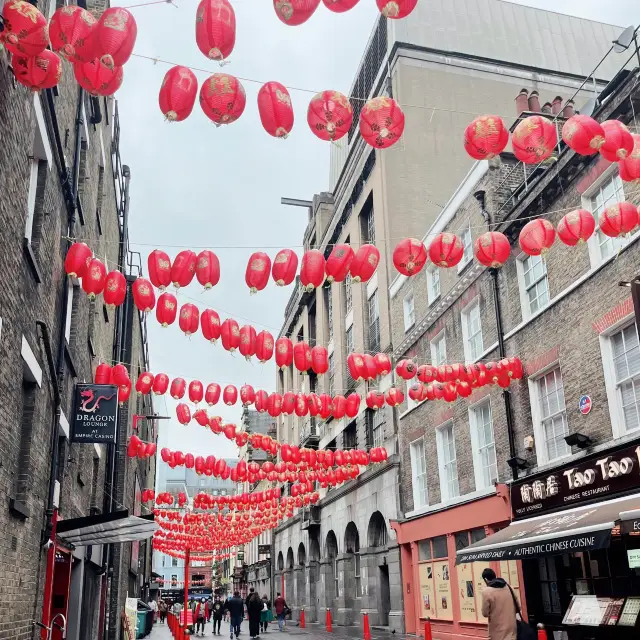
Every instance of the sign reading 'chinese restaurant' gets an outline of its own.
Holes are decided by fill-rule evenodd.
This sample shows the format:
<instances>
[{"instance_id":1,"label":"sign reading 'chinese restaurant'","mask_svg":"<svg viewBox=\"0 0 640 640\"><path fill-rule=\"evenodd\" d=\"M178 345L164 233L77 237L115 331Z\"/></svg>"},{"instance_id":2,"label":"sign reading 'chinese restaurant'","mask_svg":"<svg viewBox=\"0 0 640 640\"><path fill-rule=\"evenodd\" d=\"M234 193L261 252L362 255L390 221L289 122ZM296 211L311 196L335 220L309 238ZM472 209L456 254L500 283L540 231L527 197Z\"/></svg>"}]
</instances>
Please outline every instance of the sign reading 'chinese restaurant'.
<instances>
[{"instance_id":1,"label":"sign reading 'chinese restaurant'","mask_svg":"<svg viewBox=\"0 0 640 640\"><path fill-rule=\"evenodd\" d=\"M592 455L576 462L545 473L533 475L511 485L511 501L515 520L536 516L561 509L609 499L615 495L629 492L640 488L640 446L637 441L635 444Z\"/></svg>"},{"instance_id":2,"label":"sign reading 'chinese restaurant'","mask_svg":"<svg viewBox=\"0 0 640 640\"><path fill-rule=\"evenodd\" d=\"M117 430L118 398L117 399L118 387L113 385L77 384L74 393L74 403L71 438L72 442L95 443L116 443Z\"/></svg>"}]
</instances>

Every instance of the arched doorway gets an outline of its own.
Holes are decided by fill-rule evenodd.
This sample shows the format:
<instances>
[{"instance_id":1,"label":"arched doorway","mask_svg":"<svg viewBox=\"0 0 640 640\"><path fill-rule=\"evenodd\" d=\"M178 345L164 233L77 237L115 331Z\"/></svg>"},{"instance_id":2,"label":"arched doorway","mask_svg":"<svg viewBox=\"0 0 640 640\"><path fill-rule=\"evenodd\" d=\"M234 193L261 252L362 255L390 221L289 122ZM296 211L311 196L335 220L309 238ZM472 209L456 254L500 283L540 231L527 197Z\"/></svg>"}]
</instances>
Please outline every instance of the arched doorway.
<instances>
[{"instance_id":1,"label":"arched doorway","mask_svg":"<svg viewBox=\"0 0 640 640\"><path fill-rule=\"evenodd\" d=\"M321 556L319 538L319 532L316 530L309 533L309 556L308 571L309 593L308 599L309 611L309 621L318 621L320 618L320 611L321 607L320 598L321 590L318 586L321 577L319 560Z\"/></svg>"},{"instance_id":2,"label":"arched doorway","mask_svg":"<svg viewBox=\"0 0 640 640\"><path fill-rule=\"evenodd\" d=\"M300 543L298 549L298 564L304 566L306 565L306 552L305 547L303 543Z\"/></svg>"},{"instance_id":3,"label":"arched doorway","mask_svg":"<svg viewBox=\"0 0 640 640\"><path fill-rule=\"evenodd\" d=\"M337 565L338 547L336 535L331 529L327 534L325 542L325 548L324 557L328 560L325 575L324 593L325 597L325 607L332 607L337 594Z\"/></svg>"},{"instance_id":4,"label":"arched doorway","mask_svg":"<svg viewBox=\"0 0 640 640\"><path fill-rule=\"evenodd\" d=\"M357 527L354 522L349 522L345 531L345 553L353 555L353 575L355 583L355 597L360 597L362 594L360 556L360 546L359 533Z\"/></svg>"},{"instance_id":5,"label":"arched doorway","mask_svg":"<svg viewBox=\"0 0 640 640\"><path fill-rule=\"evenodd\" d=\"M294 577L293 573L294 565L294 556L293 549L289 546L286 557L286 575L283 594L287 603L290 603L290 607L294 603L295 597Z\"/></svg>"},{"instance_id":6,"label":"arched doorway","mask_svg":"<svg viewBox=\"0 0 640 640\"><path fill-rule=\"evenodd\" d=\"M299 609L303 607L308 609L307 600L306 586L307 579L306 556L306 550L304 544L301 542L298 547L297 554L297 565L295 569L295 598L294 600L295 614L299 616Z\"/></svg>"},{"instance_id":7,"label":"arched doorway","mask_svg":"<svg viewBox=\"0 0 640 640\"><path fill-rule=\"evenodd\" d=\"M389 568L385 561L378 563L376 581L378 586L376 598L376 607L379 613L380 624L384 626L388 625L389 621L389 613L391 609L391 599L389 577ZM380 511L376 511L371 515L368 526L367 535L368 547L375 549L386 549L388 541L388 530L385 518ZM379 557L385 558L382 554Z\"/></svg>"},{"instance_id":8,"label":"arched doorway","mask_svg":"<svg viewBox=\"0 0 640 640\"><path fill-rule=\"evenodd\" d=\"M279 571L283 571L284 569L284 558L282 552L279 552L277 562L277 570Z\"/></svg>"},{"instance_id":9,"label":"arched doorway","mask_svg":"<svg viewBox=\"0 0 640 640\"><path fill-rule=\"evenodd\" d=\"M359 614L361 606L362 587L361 582L361 563L359 530L352 520L346 525L344 536L344 555L341 561L342 569L339 585L344 604L344 620L342 624L351 624L359 622Z\"/></svg>"}]
</instances>

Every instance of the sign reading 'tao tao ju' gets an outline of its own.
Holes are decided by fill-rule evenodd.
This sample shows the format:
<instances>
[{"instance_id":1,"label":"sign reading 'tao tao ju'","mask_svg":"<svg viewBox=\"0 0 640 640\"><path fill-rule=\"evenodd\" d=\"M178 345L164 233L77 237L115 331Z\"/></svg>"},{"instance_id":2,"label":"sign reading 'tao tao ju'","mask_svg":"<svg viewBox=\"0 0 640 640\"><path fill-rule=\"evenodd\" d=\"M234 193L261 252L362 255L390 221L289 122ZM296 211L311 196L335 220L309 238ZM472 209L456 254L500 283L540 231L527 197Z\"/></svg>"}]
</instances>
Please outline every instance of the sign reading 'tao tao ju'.
<instances>
[{"instance_id":1,"label":"sign reading 'tao tao ju'","mask_svg":"<svg viewBox=\"0 0 640 640\"><path fill-rule=\"evenodd\" d=\"M118 387L114 385L77 384L74 393L74 402L73 417L71 427L71 441L87 443L116 443L117 430L118 400L117 401Z\"/></svg>"}]
</instances>

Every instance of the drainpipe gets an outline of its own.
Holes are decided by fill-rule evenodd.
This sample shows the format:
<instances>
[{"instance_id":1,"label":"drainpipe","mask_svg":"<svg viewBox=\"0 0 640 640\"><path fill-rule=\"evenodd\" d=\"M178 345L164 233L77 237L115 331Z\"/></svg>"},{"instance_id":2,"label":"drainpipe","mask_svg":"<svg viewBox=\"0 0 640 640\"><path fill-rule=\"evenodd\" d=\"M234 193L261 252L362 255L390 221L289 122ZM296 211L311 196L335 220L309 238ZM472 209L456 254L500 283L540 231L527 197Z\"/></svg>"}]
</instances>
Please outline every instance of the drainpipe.
<instances>
[{"instance_id":1,"label":"drainpipe","mask_svg":"<svg viewBox=\"0 0 640 640\"><path fill-rule=\"evenodd\" d=\"M492 284L494 301L496 326L498 338L498 346L500 359L507 358L505 344L500 297L499 282L499 270L496 268L488 268L492 278ZM511 397L507 389L503 389L502 392L505 410L509 448L509 455L511 460L516 457L516 452L514 426L511 402ZM492 222L490 213L485 209L485 191L481 190L473 194L480 206L483 217L489 228L491 228ZM516 466L511 467L513 480L518 480L518 470Z\"/></svg>"}]
</instances>

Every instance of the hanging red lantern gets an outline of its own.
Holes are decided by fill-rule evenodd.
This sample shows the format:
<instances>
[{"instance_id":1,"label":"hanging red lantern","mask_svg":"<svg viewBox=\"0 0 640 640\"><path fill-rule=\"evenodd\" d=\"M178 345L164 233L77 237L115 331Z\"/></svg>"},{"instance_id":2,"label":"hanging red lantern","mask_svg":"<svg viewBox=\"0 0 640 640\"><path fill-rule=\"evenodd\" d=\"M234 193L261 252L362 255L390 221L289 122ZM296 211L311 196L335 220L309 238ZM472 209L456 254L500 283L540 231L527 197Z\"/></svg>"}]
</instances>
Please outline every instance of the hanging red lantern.
<instances>
[{"instance_id":1,"label":"hanging red lantern","mask_svg":"<svg viewBox=\"0 0 640 640\"><path fill-rule=\"evenodd\" d=\"M474 247L474 254L477 260L483 265L487 267L496 268L502 267L508 260L510 253L510 244L508 238L501 232L490 231L482 234L475 240Z\"/></svg>"},{"instance_id":2,"label":"hanging red lantern","mask_svg":"<svg viewBox=\"0 0 640 640\"><path fill-rule=\"evenodd\" d=\"M249 325L243 325L240 329L240 335L239 352L248 360L256 354L256 332L253 326Z\"/></svg>"},{"instance_id":3,"label":"hanging red lantern","mask_svg":"<svg viewBox=\"0 0 640 640\"><path fill-rule=\"evenodd\" d=\"M238 323L234 319L228 318L222 323L221 330L221 335L222 345L224 349L230 352L234 352L240 345L240 331Z\"/></svg>"},{"instance_id":4,"label":"hanging red lantern","mask_svg":"<svg viewBox=\"0 0 640 640\"><path fill-rule=\"evenodd\" d=\"M327 90L315 95L310 102L307 112L307 122L312 132L319 138L326 141L335 141L343 137L349 132L353 119L353 110L348 98L339 92Z\"/></svg>"},{"instance_id":5,"label":"hanging red lantern","mask_svg":"<svg viewBox=\"0 0 640 640\"><path fill-rule=\"evenodd\" d=\"M137 27L134 17L128 10L121 7L110 7L103 12L97 25L97 35L96 54L107 67L122 67L129 59L134 47L137 35Z\"/></svg>"},{"instance_id":6,"label":"hanging red lantern","mask_svg":"<svg viewBox=\"0 0 640 640\"><path fill-rule=\"evenodd\" d=\"M569 246L575 246L580 243L584 243L591 237L595 230L595 220L591 212L583 209L579 209L566 214L559 222L557 228L557 233L560 240L565 244Z\"/></svg>"},{"instance_id":7,"label":"hanging red lantern","mask_svg":"<svg viewBox=\"0 0 640 640\"><path fill-rule=\"evenodd\" d=\"M572 150L581 155L592 155L598 152L605 142L605 132L601 125L594 119L586 115L576 114L567 120L562 127L562 139Z\"/></svg>"},{"instance_id":8,"label":"hanging red lantern","mask_svg":"<svg viewBox=\"0 0 640 640\"><path fill-rule=\"evenodd\" d=\"M95 384L105 385L110 384L112 373L110 364L105 363L100 363L96 368L94 379Z\"/></svg>"},{"instance_id":9,"label":"hanging red lantern","mask_svg":"<svg viewBox=\"0 0 640 640\"><path fill-rule=\"evenodd\" d=\"M385 399L387 404L392 407L396 407L400 405L404 400L404 393L399 389L395 387L390 387L387 391L385 395Z\"/></svg>"},{"instance_id":10,"label":"hanging red lantern","mask_svg":"<svg viewBox=\"0 0 640 640\"><path fill-rule=\"evenodd\" d=\"M436 378L437 368L431 365L420 365L417 370L417 377L422 383L427 384L433 382Z\"/></svg>"},{"instance_id":11,"label":"hanging red lantern","mask_svg":"<svg viewBox=\"0 0 640 640\"><path fill-rule=\"evenodd\" d=\"M599 227L601 232L608 236L613 238L630 233L638 224L638 210L634 205L628 202L619 202L610 206L603 211L599 220Z\"/></svg>"},{"instance_id":12,"label":"hanging red lantern","mask_svg":"<svg viewBox=\"0 0 640 640\"><path fill-rule=\"evenodd\" d=\"M288 391L283 395L282 408L282 413L287 414L285 415L290 415L294 412L296 400L296 395L292 392Z\"/></svg>"},{"instance_id":13,"label":"hanging red lantern","mask_svg":"<svg viewBox=\"0 0 640 640\"><path fill-rule=\"evenodd\" d=\"M197 380L192 380L189 384L188 388L188 392L189 398L192 403L197 404L202 401L204 392L202 383Z\"/></svg>"},{"instance_id":14,"label":"hanging red lantern","mask_svg":"<svg viewBox=\"0 0 640 640\"><path fill-rule=\"evenodd\" d=\"M316 249L305 252L303 256L300 277L300 282L306 291L310 291L321 286L324 281L326 261L321 251Z\"/></svg>"},{"instance_id":15,"label":"hanging red lantern","mask_svg":"<svg viewBox=\"0 0 640 640\"><path fill-rule=\"evenodd\" d=\"M398 103L390 97L380 96L367 101L361 110L359 127L362 136L366 143L375 148L388 148L397 142L402 135L405 124L405 117Z\"/></svg>"},{"instance_id":16,"label":"hanging red lantern","mask_svg":"<svg viewBox=\"0 0 640 640\"><path fill-rule=\"evenodd\" d=\"M331 11L337 13L342 13L347 11L353 8L360 0L323 0L324 5Z\"/></svg>"},{"instance_id":17,"label":"hanging red lantern","mask_svg":"<svg viewBox=\"0 0 640 640\"><path fill-rule=\"evenodd\" d=\"M60 59L57 54L47 49L42 52L34 56L24 56L12 55L11 63L16 80L24 86L34 91L53 88L58 84L62 74L62 67Z\"/></svg>"},{"instance_id":18,"label":"hanging red lantern","mask_svg":"<svg viewBox=\"0 0 640 640\"><path fill-rule=\"evenodd\" d=\"M362 357L365 373L365 379L370 381L376 379L378 375L378 370L376 362L373 356L365 353Z\"/></svg>"},{"instance_id":19,"label":"hanging red lantern","mask_svg":"<svg viewBox=\"0 0 640 640\"><path fill-rule=\"evenodd\" d=\"M11 0L3 6L2 15L4 29L0 34L0 40L9 52L16 55L35 56L43 52L49 43L47 19L34 5L22 0Z\"/></svg>"},{"instance_id":20,"label":"hanging red lantern","mask_svg":"<svg viewBox=\"0 0 640 640\"><path fill-rule=\"evenodd\" d=\"M367 282L376 270L380 260L380 252L374 245L368 244L363 244L355 254L350 266L350 272L353 282Z\"/></svg>"},{"instance_id":21,"label":"hanging red lantern","mask_svg":"<svg viewBox=\"0 0 640 640\"><path fill-rule=\"evenodd\" d=\"M267 392L263 390L257 390L256 393L255 402L254 402L256 410L259 412L266 412L267 408L268 396Z\"/></svg>"},{"instance_id":22,"label":"hanging red lantern","mask_svg":"<svg viewBox=\"0 0 640 640\"><path fill-rule=\"evenodd\" d=\"M349 245L343 244L339 244L334 246L333 250L326 261L325 268L328 283L336 282L340 282L344 281L349 273L350 267L355 254L353 250Z\"/></svg>"},{"instance_id":23,"label":"hanging red lantern","mask_svg":"<svg viewBox=\"0 0 640 640\"><path fill-rule=\"evenodd\" d=\"M347 396L346 400L345 411L347 417L351 418L355 418L358 414L360 410L361 400L360 396L356 393L352 393Z\"/></svg>"},{"instance_id":24,"label":"hanging red lantern","mask_svg":"<svg viewBox=\"0 0 640 640\"><path fill-rule=\"evenodd\" d=\"M319 414L322 419L326 420L332 413L332 397L328 394L321 394L319 397L320 401L320 405Z\"/></svg>"},{"instance_id":25,"label":"hanging red lantern","mask_svg":"<svg viewBox=\"0 0 640 640\"><path fill-rule=\"evenodd\" d=\"M176 414L179 422L183 425L187 425L191 420L191 414L190 409L187 405L183 403L179 403L176 408Z\"/></svg>"},{"instance_id":26,"label":"hanging red lantern","mask_svg":"<svg viewBox=\"0 0 640 640\"><path fill-rule=\"evenodd\" d=\"M58 52L71 63L92 61L95 57L95 53L97 33L97 21L91 13L77 5L66 5L56 10L49 23L49 36L51 44L53 50Z\"/></svg>"},{"instance_id":27,"label":"hanging red lantern","mask_svg":"<svg viewBox=\"0 0 640 640\"><path fill-rule=\"evenodd\" d=\"M236 24L235 13L231 4L226 0L202 0L198 6L196 17L196 43L201 52L209 59L219 61L226 59L232 52L235 44L236 32Z\"/></svg>"},{"instance_id":28,"label":"hanging red lantern","mask_svg":"<svg viewBox=\"0 0 640 640\"><path fill-rule=\"evenodd\" d=\"M86 271L90 263L93 256L92 251L85 243L77 242L72 244L67 253L64 264L66 275L77 278L82 278Z\"/></svg>"},{"instance_id":29,"label":"hanging red lantern","mask_svg":"<svg viewBox=\"0 0 640 640\"><path fill-rule=\"evenodd\" d=\"M277 393L273 393L269 395L267 403L267 411L271 417L277 417L281 414L282 408L282 396Z\"/></svg>"},{"instance_id":30,"label":"hanging red lantern","mask_svg":"<svg viewBox=\"0 0 640 640\"><path fill-rule=\"evenodd\" d=\"M634 146L632 151L628 154L626 158L618 162L619 174L622 180L629 182L640 179L640 134L633 134Z\"/></svg>"},{"instance_id":31,"label":"hanging red lantern","mask_svg":"<svg viewBox=\"0 0 640 640\"><path fill-rule=\"evenodd\" d=\"M311 347L305 341L298 341L293 346L293 359L295 368L303 375L306 375L308 370L312 365Z\"/></svg>"},{"instance_id":32,"label":"hanging red lantern","mask_svg":"<svg viewBox=\"0 0 640 640\"><path fill-rule=\"evenodd\" d=\"M220 318L217 312L211 309L207 309L200 315L200 324L202 333L205 339L214 344L220 338L221 332Z\"/></svg>"},{"instance_id":33,"label":"hanging red lantern","mask_svg":"<svg viewBox=\"0 0 640 640\"><path fill-rule=\"evenodd\" d=\"M96 296L100 294L104 289L107 274L106 272L106 268L103 262L95 258L91 259L85 272L82 278L82 288L88 296L90 300L95 300Z\"/></svg>"},{"instance_id":34,"label":"hanging red lantern","mask_svg":"<svg viewBox=\"0 0 640 640\"><path fill-rule=\"evenodd\" d=\"M184 250L179 253L173 262L171 269L171 281L176 289L187 286L191 283L195 274L197 258L195 253L190 250Z\"/></svg>"},{"instance_id":35,"label":"hanging red lantern","mask_svg":"<svg viewBox=\"0 0 640 640\"><path fill-rule=\"evenodd\" d=\"M201 86L199 97L201 107L206 116L218 126L224 124L229 124L237 120L243 114L246 104L246 92L238 79L228 74L216 73L207 79Z\"/></svg>"},{"instance_id":36,"label":"hanging red lantern","mask_svg":"<svg viewBox=\"0 0 640 640\"><path fill-rule=\"evenodd\" d=\"M120 405L122 405L129 400L131 394L132 388L132 384L129 379L125 384L121 385L118 389L118 401Z\"/></svg>"},{"instance_id":37,"label":"hanging red lantern","mask_svg":"<svg viewBox=\"0 0 640 640\"><path fill-rule=\"evenodd\" d=\"M363 356L360 354L352 353L348 355L347 360L348 370L349 374L354 381L359 382L367 378L367 371L365 366Z\"/></svg>"},{"instance_id":38,"label":"hanging red lantern","mask_svg":"<svg viewBox=\"0 0 640 640\"><path fill-rule=\"evenodd\" d=\"M130 380L128 371L126 366L122 363L118 363L112 367L112 383L118 386L122 386L126 384L126 382Z\"/></svg>"},{"instance_id":39,"label":"hanging red lantern","mask_svg":"<svg viewBox=\"0 0 640 640\"><path fill-rule=\"evenodd\" d=\"M534 164L545 160L551 156L557 143L557 134L555 124L545 117L537 115L525 118L517 125L512 134L512 144L514 155L521 161L528 164Z\"/></svg>"},{"instance_id":40,"label":"hanging red lantern","mask_svg":"<svg viewBox=\"0 0 640 640\"><path fill-rule=\"evenodd\" d=\"M411 276L420 272L426 263L427 259L427 252L425 246L421 241L414 238L408 238L399 242L396 246L393 253L393 262L397 271L403 275L407 276Z\"/></svg>"},{"instance_id":41,"label":"hanging red lantern","mask_svg":"<svg viewBox=\"0 0 640 640\"><path fill-rule=\"evenodd\" d=\"M424 385L421 383L415 383L409 387L408 394L409 398L410 398L415 402L422 402L426 397L426 391Z\"/></svg>"},{"instance_id":42,"label":"hanging red lantern","mask_svg":"<svg viewBox=\"0 0 640 640\"><path fill-rule=\"evenodd\" d=\"M271 265L270 257L265 252L255 252L250 256L245 273L245 281L252 295L264 289L268 283Z\"/></svg>"},{"instance_id":43,"label":"hanging red lantern","mask_svg":"<svg viewBox=\"0 0 640 640\"><path fill-rule=\"evenodd\" d=\"M126 280L124 276L120 271L114 270L107 275L103 294L104 301L107 306L113 308L122 305L126 296Z\"/></svg>"},{"instance_id":44,"label":"hanging red lantern","mask_svg":"<svg viewBox=\"0 0 640 640\"><path fill-rule=\"evenodd\" d=\"M169 378L167 374L163 373L158 373L160 374L155 375L153 386L153 390L154 394L159 395L164 395L168 389L169 383Z\"/></svg>"},{"instance_id":45,"label":"hanging red lantern","mask_svg":"<svg viewBox=\"0 0 640 640\"><path fill-rule=\"evenodd\" d=\"M156 313L156 320L165 328L172 324L176 320L178 306L176 297L172 293L165 292L160 295L157 302Z\"/></svg>"},{"instance_id":46,"label":"hanging red lantern","mask_svg":"<svg viewBox=\"0 0 640 640\"><path fill-rule=\"evenodd\" d=\"M607 120L601 124L605 137L605 142L599 149L601 155L607 160L614 162L625 159L628 155L632 153L634 146L634 140L626 125L617 120Z\"/></svg>"},{"instance_id":47,"label":"hanging red lantern","mask_svg":"<svg viewBox=\"0 0 640 640\"><path fill-rule=\"evenodd\" d=\"M298 262L298 258L295 252L290 249L283 249L277 253L272 266L272 277L278 286L285 286L291 284L295 278L297 272Z\"/></svg>"},{"instance_id":48,"label":"hanging red lantern","mask_svg":"<svg viewBox=\"0 0 640 640\"><path fill-rule=\"evenodd\" d=\"M326 348L317 344L311 350L311 360L313 371L318 375L326 374L328 370L328 352Z\"/></svg>"},{"instance_id":49,"label":"hanging red lantern","mask_svg":"<svg viewBox=\"0 0 640 640\"><path fill-rule=\"evenodd\" d=\"M246 384L241 387L240 392L240 398L243 406L247 406L254 403L256 395L254 388L250 385Z\"/></svg>"},{"instance_id":50,"label":"hanging red lantern","mask_svg":"<svg viewBox=\"0 0 640 640\"><path fill-rule=\"evenodd\" d=\"M198 307L190 302L188 302L180 307L180 318L178 321L180 328L187 337L195 333L200 325L200 312L198 311Z\"/></svg>"},{"instance_id":51,"label":"hanging red lantern","mask_svg":"<svg viewBox=\"0 0 640 640\"><path fill-rule=\"evenodd\" d=\"M161 111L166 119L171 122L177 122L185 120L192 112L196 99L198 87L197 79L194 73L187 67L178 65L173 67L165 74L159 93L159 106Z\"/></svg>"},{"instance_id":52,"label":"hanging red lantern","mask_svg":"<svg viewBox=\"0 0 640 640\"><path fill-rule=\"evenodd\" d=\"M219 384L215 383L209 383L206 388L204 398L206 403L210 406L216 405L220 398L221 393L221 389Z\"/></svg>"},{"instance_id":53,"label":"hanging red lantern","mask_svg":"<svg viewBox=\"0 0 640 640\"><path fill-rule=\"evenodd\" d=\"M154 381L154 377L152 373L148 372L143 372L138 378L136 382L135 388L137 392L146 395L150 393L152 389Z\"/></svg>"},{"instance_id":54,"label":"hanging red lantern","mask_svg":"<svg viewBox=\"0 0 640 640\"><path fill-rule=\"evenodd\" d=\"M417 367L413 361L409 359L404 359L397 363L395 370L398 376L405 380L410 380L416 376Z\"/></svg>"},{"instance_id":55,"label":"hanging red lantern","mask_svg":"<svg viewBox=\"0 0 640 640\"><path fill-rule=\"evenodd\" d=\"M552 224L546 219L538 218L527 223L522 229L519 235L519 245L523 252L532 256L544 255L551 247L555 240L555 230Z\"/></svg>"},{"instance_id":56,"label":"hanging red lantern","mask_svg":"<svg viewBox=\"0 0 640 640\"><path fill-rule=\"evenodd\" d=\"M476 118L466 127L464 134L464 146L469 156L477 160L491 159L499 155L505 148L509 139L509 131L500 117L495 115L484 115Z\"/></svg>"},{"instance_id":57,"label":"hanging red lantern","mask_svg":"<svg viewBox=\"0 0 640 640\"><path fill-rule=\"evenodd\" d=\"M218 284L220 277L220 267L219 260L215 253L209 250L203 250L198 255L196 261L196 276L199 283L207 290Z\"/></svg>"},{"instance_id":58,"label":"hanging red lantern","mask_svg":"<svg viewBox=\"0 0 640 640\"><path fill-rule=\"evenodd\" d=\"M168 254L163 251L156 249L149 254L148 259L148 264L149 278L153 285L163 291L171 282L171 262Z\"/></svg>"},{"instance_id":59,"label":"hanging red lantern","mask_svg":"<svg viewBox=\"0 0 640 640\"><path fill-rule=\"evenodd\" d=\"M257 334L256 339L256 344L255 353L261 363L263 363L269 360L273 357L274 345L274 340L272 335L268 331L264 330Z\"/></svg>"},{"instance_id":60,"label":"hanging red lantern","mask_svg":"<svg viewBox=\"0 0 640 640\"><path fill-rule=\"evenodd\" d=\"M417 4L417 0L376 0L378 8L384 17L392 19L402 19L409 15L415 8Z\"/></svg>"},{"instance_id":61,"label":"hanging red lantern","mask_svg":"<svg viewBox=\"0 0 640 640\"><path fill-rule=\"evenodd\" d=\"M132 285L132 291L134 303L139 310L144 313L150 312L155 306L155 294L151 284L146 278L137 278Z\"/></svg>"},{"instance_id":62,"label":"hanging red lantern","mask_svg":"<svg viewBox=\"0 0 640 640\"><path fill-rule=\"evenodd\" d=\"M238 397L238 393L237 388L233 385L226 385L223 391L223 401L227 406L231 406L236 404Z\"/></svg>"},{"instance_id":63,"label":"hanging red lantern","mask_svg":"<svg viewBox=\"0 0 640 640\"><path fill-rule=\"evenodd\" d=\"M121 86L123 79L123 68L118 66L109 67L97 58L89 62L83 63L77 63L73 65L75 78L79 85L83 88L90 94L94 96L109 96L114 94Z\"/></svg>"},{"instance_id":64,"label":"hanging red lantern","mask_svg":"<svg viewBox=\"0 0 640 640\"><path fill-rule=\"evenodd\" d=\"M377 368L377 372L378 376L385 376L389 374L392 369L392 365L391 360L388 354L384 353L377 353L374 357L374 361Z\"/></svg>"},{"instance_id":65,"label":"hanging red lantern","mask_svg":"<svg viewBox=\"0 0 640 640\"><path fill-rule=\"evenodd\" d=\"M338 420L344 417L346 413L346 398L341 395L337 395L333 397L332 408L332 415L334 419Z\"/></svg>"},{"instance_id":66,"label":"hanging red lantern","mask_svg":"<svg viewBox=\"0 0 640 640\"><path fill-rule=\"evenodd\" d=\"M456 235L448 232L444 232L436 235L429 247L429 257L434 264L440 267L446 268L450 268L459 264L464 255L464 249L461 239Z\"/></svg>"},{"instance_id":67,"label":"hanging red lantern","mask_svg":"<svg viewBox=\"0 0 640 640\"><path fill-rule=\"evenodd\" d=\"M276 365L279 369L284 370L293 364L293 345L291 340L286 337L279 337L276 342L276 351L275 353Z\"/></svg>"},{"instance_id":68,"label":"hanging red lantern","mask_svg":"<svg viewBox=\"0 0 640 640\"><path fill-rule=\"evenodd\" d=\"M184 397L186 389L186 383L184 379L180 378L176 378L172 380L170 390L170 394L173 399L181 399Z\"/></svg>"},{"instance_id":69,"label":"hanging red lantern","mask_svg":"<svg viewBox=\"0 0 640 640\"><path fill-rule=\"evenodd\" d=\"M294 122L294 114L290 96L287 89L279 82L271 81L263 85L260 89L258 95L258 109L262 125L269 134L275 137L282 138L286 138L292 129ZM281 2L288 4L297 0L274 0L274 2ZM314 0L316 7L320 0Z\"/></svg>"},{"instance_id":70,"label":"hanging red lantern","mask_svg":"<svg viewBox=\"0 0 640 640\"><path fill-rule=\"evenodd\" d=\"M273 0L274 9L281 22L290 26L297 26L307 21L318 7L320 0Z\"/></svg>"}]
</instances>

